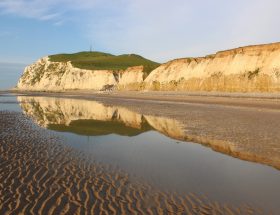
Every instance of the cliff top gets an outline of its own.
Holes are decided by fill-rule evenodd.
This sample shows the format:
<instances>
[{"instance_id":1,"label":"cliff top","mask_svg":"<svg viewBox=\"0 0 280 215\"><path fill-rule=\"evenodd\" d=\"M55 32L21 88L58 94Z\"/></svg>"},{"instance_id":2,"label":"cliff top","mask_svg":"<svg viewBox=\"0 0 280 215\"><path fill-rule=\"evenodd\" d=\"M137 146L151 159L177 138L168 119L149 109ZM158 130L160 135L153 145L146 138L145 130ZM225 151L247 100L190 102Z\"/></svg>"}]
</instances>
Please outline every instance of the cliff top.
<instances>
[{"instance_id":1,"label":"cliff top","mask_svg":"<svg viewBox=\"0 0 280 215\"><path fill-rule=\"evenodd\" d=\"M217 56L221 56L221 57L229 55L237 54L238 53L253 52L268 51L272 51L279 50L280 48L280 42L275 42L277 43L264 44L256 45L252 45L240 47L232 49L217 52L216 55Z\"/></svg>"},{"instance_id":2,"label":"cliff top","mask_svg":"<svg viewBox=\"0 0 280 215\"><path fill-rule=\"evenodd\" d=\"M255 55L260 55L260 53L265 51L270 52L280 50L280 42L275 42L277 43L264 44L256 45L252 45L235 48L221 51L219 51L214 54L210 54L203 57L187 57L179 58L172 60L169 61L161 65L166 66L167 66L175 62L184 62L189 63L193 61L199 62L202 60L209 58L222 57L226 57L230 55L242 54L247 53Z\"/></svg>"},{"instance_id":3,"label":"cliff top","mask_svg":"<svg viewBox=\"0 0 280 215\"><path fill-rule=\"evenodd\" d=\"M50 55L49 57L50 61L57 62L65 62L70 61L74 67L83 69L96 70L124 70L129 67L138 66L144 66L144 72L148 74L154 69L159 66L159 63L152 61L135 54L126 54L118 56L106 53L100 52L80 52L78 53L68 54L64 54Z\"/></svg>"}]
</instances>

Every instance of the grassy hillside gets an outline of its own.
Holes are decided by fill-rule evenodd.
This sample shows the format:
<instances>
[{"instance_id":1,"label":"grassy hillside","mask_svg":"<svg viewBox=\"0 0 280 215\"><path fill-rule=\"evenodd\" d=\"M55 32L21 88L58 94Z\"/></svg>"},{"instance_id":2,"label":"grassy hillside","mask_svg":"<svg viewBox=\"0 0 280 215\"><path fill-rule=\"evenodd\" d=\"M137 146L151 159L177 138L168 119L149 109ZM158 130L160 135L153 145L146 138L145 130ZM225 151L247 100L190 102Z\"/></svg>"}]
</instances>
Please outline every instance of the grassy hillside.
<instances>
[{"instance_id":1,"label":"grassy hillside","mask_svg":"<svg viewBox=\"0 0 280 215\"><path fill-rule=\"evenodd\" d=\"M106 53L98 52L80 52L73 54L63 54L53 55L49 56L51 61L56 62L62 62L71 61L74 66L82 69L101 70L107 69L110 70L123 70L129 67L133 66L137 66L144 65L144 72L148 74L154 69L159 66L159 64L144 58L138 55L133 54L121 55L117 56Z\"/></svg>"}]
</instances>

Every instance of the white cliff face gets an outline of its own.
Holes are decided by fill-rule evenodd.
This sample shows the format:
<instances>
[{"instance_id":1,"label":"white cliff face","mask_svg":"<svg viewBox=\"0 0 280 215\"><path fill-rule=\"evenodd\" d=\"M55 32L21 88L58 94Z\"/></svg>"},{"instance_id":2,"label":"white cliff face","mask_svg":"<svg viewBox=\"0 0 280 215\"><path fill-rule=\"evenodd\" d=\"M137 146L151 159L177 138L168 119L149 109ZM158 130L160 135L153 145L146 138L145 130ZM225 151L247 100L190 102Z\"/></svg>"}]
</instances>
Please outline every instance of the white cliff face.
<instances>
[{"instance_id":1,"label":"white cliff face","mask_svg":"<svg viewBox=\"0 0 280 215\"><path fill-rule=\"evenodd\" d=\"M158 89L191 90L200 90L235 91L280 91L280 43L255 46L250 46L226 51L218 52L217 54L201 58L196 58L180 59L174 60L160 66L152 72L145 80L146 86L151 88L153 85L157 84Z\"/></svg>"},{"instance_id":2,"label":"white cliff face","mask_svg":"<svg viewBox=\"0 0 280 215\"><path fill-rule=\"evenodd\" d=\"M76 68L72 66L71 62L52 62L46 57L27 67L17 86L18 90L48 91L78 90L100 90L106 85L117 85L119 90L173 90L196 91L247 92L280 92L280 43L264 45L250 46L219 52L214 55L198 58L189 58L173 60L160 66L151 72L145 80L143 80L144 75L143 66L138 66L129 68L124 71L100 70L88 70Z\"/></svg>"},{"instance_id":3,"label":"white cliff face","mask_svg":"<svg viewBox=\"0 0 280 215\"><path fill-rule=\"evenodd\" d=\"M76 68L72 66L71 62L51 62L48 57L44 57L33 64L25 68L23 76L20 79L16 87L21 90L42 91L52 91L73 90L77 89L82 90L100 90L106 85L117 85L119 81L122 84L126 84L143 81L143 67L133 67L123 71L101 70L88 70Z\"/></svg>"},{"instance_id":4,"label":"white cliff face","mask_svg":"<svg viewBox=\"0 0 280 215\"><path fill-rule=\"evenodd\" d=\"M118 84L121 85L127 85L135 83L139 83L143 82L143 71L144 67L142 66L134 66L136 67L131 67L126 70L122 73Z\"/></svg>"}]
</instances>

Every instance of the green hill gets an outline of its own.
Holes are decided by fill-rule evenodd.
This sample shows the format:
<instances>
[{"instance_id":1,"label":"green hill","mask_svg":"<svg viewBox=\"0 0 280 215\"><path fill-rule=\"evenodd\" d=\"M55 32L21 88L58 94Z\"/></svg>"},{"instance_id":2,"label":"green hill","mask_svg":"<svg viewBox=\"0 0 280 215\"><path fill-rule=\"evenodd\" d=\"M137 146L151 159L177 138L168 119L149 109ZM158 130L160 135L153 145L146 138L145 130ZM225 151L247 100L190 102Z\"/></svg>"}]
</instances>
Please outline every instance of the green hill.
<instances>
[{"instance_id":1,"label":"green hill","mask_svg":"<svg viewBox=\"0 0 280 215\"><path fill-rule=\"evenodd\" d=\"M72 65L78 68L84 69L97 70L123 70L133 66L140 66L140 65L144 66L144 73L148 74L154 69L160 65L160 64L144 58L141 56L133 54L128 54L116 56L111 54L100 52L78 52L80 53L68 54L61 54L53 55L49 56L50 60L54 62L64 62L71 61Z\"/></svg>"}]
</instances>

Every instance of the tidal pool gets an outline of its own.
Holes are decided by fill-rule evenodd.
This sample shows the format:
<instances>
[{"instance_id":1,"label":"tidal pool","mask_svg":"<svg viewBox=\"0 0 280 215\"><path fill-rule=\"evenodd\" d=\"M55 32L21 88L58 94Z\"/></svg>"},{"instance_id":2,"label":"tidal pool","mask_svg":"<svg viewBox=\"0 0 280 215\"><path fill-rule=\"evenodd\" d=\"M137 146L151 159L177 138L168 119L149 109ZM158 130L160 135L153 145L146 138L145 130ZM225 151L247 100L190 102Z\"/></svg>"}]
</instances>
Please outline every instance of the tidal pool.
<instances>
[{"instance_id":1,"label":"tidal pool","mask_svg":"<svg viewBox=\"0 0 280 215\"><path fill-rule=\"evenodd\" d=\"M66 145L82 153L95 162L101 163L128 173L132 179L145 182L158 189L168 192L175 192L183 195L190 193L203 194L209 198L225 203L236 205L246 204L254 208L260 208L270 211L276 212L280 210L279 200L280 196L280 171L272 167L256 163L244 161L224 154L219 153L197 143L183 141L185 136L184 126L174 119L145 115L132 111L124 107L108 106L96 101L43 97L34 97L20 96L16 98L23 113L32 118L34 123L51 131L61 138ZM2 97L0 104L2 110L8 107ZM14 103L13 111L18 109L18 104Z\"/></svg>"}]
</instances>

